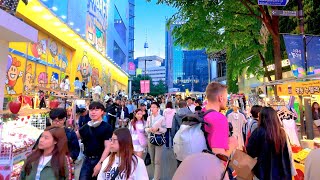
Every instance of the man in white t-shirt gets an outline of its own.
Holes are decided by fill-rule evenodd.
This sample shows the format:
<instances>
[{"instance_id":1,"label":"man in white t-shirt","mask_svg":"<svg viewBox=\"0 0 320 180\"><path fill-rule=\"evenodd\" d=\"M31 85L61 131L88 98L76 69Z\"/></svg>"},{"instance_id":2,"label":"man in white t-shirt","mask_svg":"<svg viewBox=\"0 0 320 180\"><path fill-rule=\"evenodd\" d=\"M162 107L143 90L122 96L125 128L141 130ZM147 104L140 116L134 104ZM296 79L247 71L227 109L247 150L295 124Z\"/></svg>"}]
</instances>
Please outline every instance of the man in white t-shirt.
<instances>
[{"instance_id":1,"label":"man in white t-shirt","mask_svg":"<svg viewBox=\"0 0 320 180\"><path fill-rule=\"evenodd\" d=\"M194 113L195 113L195 109L196 105L195 107L194 102L192 98L191 97L187 97L186 99L188 108L189 109Z\"/></svg>"},{"instance_id":2,"label":"man in white t-shirt","mask_svg":"<svg viewBox=\"0 0 320 180\"><path fill-rule=\"evenodd\" d=\"M93 100L95 101L99 101L100 99L100 97L102 90L101 86L98 84L93 88Z\"/></svg>"}]
</instances>

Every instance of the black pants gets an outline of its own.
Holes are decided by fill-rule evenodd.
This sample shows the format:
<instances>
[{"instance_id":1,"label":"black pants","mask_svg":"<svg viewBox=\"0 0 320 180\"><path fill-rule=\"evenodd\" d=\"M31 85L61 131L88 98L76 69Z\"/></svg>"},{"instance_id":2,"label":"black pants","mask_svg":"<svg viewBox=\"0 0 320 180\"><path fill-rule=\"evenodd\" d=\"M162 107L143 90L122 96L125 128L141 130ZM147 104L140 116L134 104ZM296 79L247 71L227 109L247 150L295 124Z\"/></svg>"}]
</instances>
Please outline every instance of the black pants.
<instances>
[{"instance_id":1,"label":"black pants","mask_svg":"<svg viewBox=\"0 0 320 180\"><path fill-rule=\"evenodd\" d=\"M167 128L167 130L165 134L166 144L167 149L169 146L170 148L170 140L172 143L171 144L173 147L173 139L172 135L171 128Z\"/></svg>"},{"instance_id":2,"label":"black pants","mask_svg":"<svg viewBox=\"0 0 320 180\"><path fill-rule=\"evenodd\" d=\"M114 131L115 129L116 121L116 117L112 116L109 115L108 118L109 122L113 129Z\"/></svg>"}]
</instances>

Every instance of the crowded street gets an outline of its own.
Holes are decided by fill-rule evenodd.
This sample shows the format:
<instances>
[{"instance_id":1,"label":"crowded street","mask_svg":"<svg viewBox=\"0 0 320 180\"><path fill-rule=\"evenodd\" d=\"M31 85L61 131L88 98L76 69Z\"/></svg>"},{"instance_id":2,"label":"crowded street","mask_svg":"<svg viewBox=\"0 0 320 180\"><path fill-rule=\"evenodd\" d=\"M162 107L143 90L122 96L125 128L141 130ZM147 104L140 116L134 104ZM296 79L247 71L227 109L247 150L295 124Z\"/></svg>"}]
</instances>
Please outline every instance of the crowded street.
<instances>
[{"instance_id":1,"label":"crowded street","mask_svg":"<svg viewBox=\"0 0 320 180\"><path fill-rule=\"evenodd\" d=\"M0 0L0 180L320 180L320 0L123 0Z\"/></svg>"}]
</instances>

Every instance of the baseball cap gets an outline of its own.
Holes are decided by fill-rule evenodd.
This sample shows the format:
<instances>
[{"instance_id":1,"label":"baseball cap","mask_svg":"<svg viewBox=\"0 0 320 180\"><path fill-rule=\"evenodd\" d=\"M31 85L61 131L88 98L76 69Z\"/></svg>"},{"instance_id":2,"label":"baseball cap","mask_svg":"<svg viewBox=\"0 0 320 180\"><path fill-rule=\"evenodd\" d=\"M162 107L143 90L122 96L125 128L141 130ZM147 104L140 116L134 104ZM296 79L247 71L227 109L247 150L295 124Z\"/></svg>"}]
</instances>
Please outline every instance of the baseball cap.
<instances>
[{"instance_id":1,"label":"baseball cap","mask_svg":"<svg viewBox=\"0 0 320 180\"><path fill-rule=\"evenodd\" d=\"M89 110L96 109L101 109L103 112L105 110L105 106L100 102L96 101L95 101L91 102L91 104L89 106Z\"/></svg>"},{"instance_id":2,"label":"baseball cap","mask_svg":"<svg viewBox=\"0 0 320 180\"><path fill-rule=\"evenodd\" d=\"M140 106L146 106L146 104L145 103L141 103Z\"/></svg>"},{"instance_id":3,"label":"baseball cap","mask_svg":"<svg viewBox=\"0 0 320 180\"><path fill-rule=\"evenodd\" d=\"M191 155L184 159L176 171L173 177L173 180L194 180L201 179L216 180L220 180L225 169L225 167L223 163L219 158L214 155L207 153L199 153ZM223 180L225 180L229 179L227 172Z\"/></svg>"}]
</instances>

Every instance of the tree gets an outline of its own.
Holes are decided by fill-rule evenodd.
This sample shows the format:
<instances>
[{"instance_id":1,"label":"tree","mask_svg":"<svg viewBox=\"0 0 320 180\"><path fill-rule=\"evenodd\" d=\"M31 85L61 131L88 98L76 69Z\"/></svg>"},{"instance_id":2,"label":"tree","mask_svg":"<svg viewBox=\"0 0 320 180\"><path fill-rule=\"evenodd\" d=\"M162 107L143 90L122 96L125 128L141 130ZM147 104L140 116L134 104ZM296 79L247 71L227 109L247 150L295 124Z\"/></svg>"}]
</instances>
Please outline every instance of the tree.
<instances>
[{"instance_id":1,"label":"tree","mask_svg":"<svg viewBox=\"0 0 320 180\"><path fill-rule=\"evenodd\" d=\"M133 77L132 84L132 91L139 93L141 92L140 87L140 81L143 80L150 80L150 95L155 96L161 95L166 93L167 89L167 87L162 80L159 81L157 85L154 85L152 81L152 78L149 76L147 75L145 78L143 75L140 75Z\"/></svg>"},{"instance_id":2,"label":"tree","mask_svg":"<svg viewBox=\"0 0 320 180\"><path fill-rule=\"evenodd\" d=\"M151 90L150 95L155 96L162 95L166 93L167 91L167 87L162 80L160 80L157 85L152 85L152 86Z\"/></svg>"},{"instance_id":3,"label":"tree","mask_svg":"<svg viewBox=\"0 0 320 180\"><path fill-rule=\"evenodd\" d=\"M141 92L140 87L140 81L143 80L150 80L150 90L152 90L153 82L152 84L152 79L151 77L147 75L146 77L142 75L138 75L138 76L133 77L132 84L132 91L139 93Z\"/></svg>"},{"instance_id":4,"label":"tree","mask_svg":"<svg viewBox=\"0 0 320 180\"><path fill-rule=\"evenodd\" d=\"M248 33L254 23L254 18L258 22L263 23L270 34L272 38L275 69L275 76L277 80L282 78L281 54L280 47L279 18L278 16L272 16L271 10L277 10L277 7L259 6L256 1L246 0L195 0L191 1L179 0L158 0L158 3L164 3L176 8L180 11L172 17L173 20L180 19L187 22L183 26L187 28L193 28L194 32L191 36L199 38L200 41L204 41L199 43L190 41L189 37L180 35L182 39L177 38L178 41L183 42L189 46L195 45L209 48L209 50L213 49L217 47L224 46L226 41L231 40L229 38L234 41L239 42L243 45L250 36L257 36L260 34L256 34L256 29L253 29L253 34ZM203 22L201 24L189 23L192 22L199 22ZM234 37L231 36L235 33L239 34ZM205 36L209 33L212 36ZM204 34L200 33L208 31L208 32ZM207 41L209 37L212 41ZM259 59L261 51L258 53ZM243 33L243 37L239 35ZM237 28L233 28L234 25Z\"/></svg>"}]
</instances>

